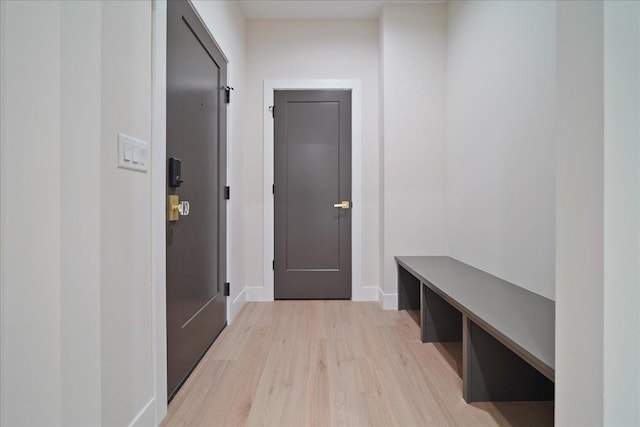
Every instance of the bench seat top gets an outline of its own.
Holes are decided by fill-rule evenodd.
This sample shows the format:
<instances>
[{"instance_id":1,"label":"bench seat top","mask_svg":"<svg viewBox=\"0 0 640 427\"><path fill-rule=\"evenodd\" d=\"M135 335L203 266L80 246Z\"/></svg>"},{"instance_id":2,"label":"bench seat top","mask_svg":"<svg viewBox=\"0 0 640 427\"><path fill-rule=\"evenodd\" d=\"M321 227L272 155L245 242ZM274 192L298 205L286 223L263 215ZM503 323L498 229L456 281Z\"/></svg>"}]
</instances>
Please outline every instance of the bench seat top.
<instances>
[{"instance_id":1,"label":"bench seat top","mask_svg":"<svg viewBox=\"0 0 640 427\"><path fill-rule=\"evenodd\" d=\"M397 256L396 261L424 284L438 294L480 326L489 332L550 379L554 381L555 311L555 303L551 300L447 256Z\"/></svg>"}]
</instances>

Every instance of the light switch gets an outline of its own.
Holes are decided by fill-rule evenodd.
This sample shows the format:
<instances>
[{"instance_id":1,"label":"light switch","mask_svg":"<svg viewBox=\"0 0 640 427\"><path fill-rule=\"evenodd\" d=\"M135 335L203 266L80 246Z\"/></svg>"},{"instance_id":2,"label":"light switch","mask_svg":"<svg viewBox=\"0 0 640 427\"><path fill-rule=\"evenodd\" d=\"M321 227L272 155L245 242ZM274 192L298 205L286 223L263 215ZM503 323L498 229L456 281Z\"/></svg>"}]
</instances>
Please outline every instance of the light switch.
<instances>
[{"instance_id":1,"label":"light switch","mask_svg":"<svg viewBox=\"0 0 640 427\"><path fill-rule=\"evenodd\" d=\"M141 166L145 166L146 164L146 160L147 154L146 147L142 147L139 149L138 162Z\"/></svg>"},{"instance_id":2,"label":"light switch","mask_svg":"<svg viewBox=\"0 0 640 427\"><path fill-rule=\"evenodd\" d=\"M147 171L147 142L139 140L129 136L119 133L118 136L118 167L145 172Z\"/></svg>"},{"instance_id":3,"label":"light switch","mask_svg":"<svg viewBox=\"0 0 640 427\"><path fill-rule=\"evenodd\" d=\"M124 153L123 154L123 158L125 162L130 162L132 159L132 147L128 144L124 144L122 148L123 148Z\"/></svg>"}]
</instances>

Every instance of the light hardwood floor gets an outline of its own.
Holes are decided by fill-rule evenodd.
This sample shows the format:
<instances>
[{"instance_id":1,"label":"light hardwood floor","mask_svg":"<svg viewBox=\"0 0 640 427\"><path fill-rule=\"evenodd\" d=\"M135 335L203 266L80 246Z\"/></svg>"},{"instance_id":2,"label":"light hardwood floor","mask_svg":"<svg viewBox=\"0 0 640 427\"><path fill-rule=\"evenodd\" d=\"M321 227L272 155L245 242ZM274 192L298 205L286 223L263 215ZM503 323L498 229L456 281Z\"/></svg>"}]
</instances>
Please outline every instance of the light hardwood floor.
<instances>
[{"instance_id":1,"label":"light hardwood floor","mask_svg":"<svg viewBox=\"0 0 640 427\"><path fill-rule=\"evenodd\" d=\"M520 425L543 426L553 424L553 402L522 403L482 403L466 404L462 398L461 344L422 344L419 339L419 327L413 314L401 311L383 311L378 303L342 301L278 301L267 303L247 303L235 321L224 330L169 406L163 426L385 426L448 426Z\"/></svg>"}]
</instances>

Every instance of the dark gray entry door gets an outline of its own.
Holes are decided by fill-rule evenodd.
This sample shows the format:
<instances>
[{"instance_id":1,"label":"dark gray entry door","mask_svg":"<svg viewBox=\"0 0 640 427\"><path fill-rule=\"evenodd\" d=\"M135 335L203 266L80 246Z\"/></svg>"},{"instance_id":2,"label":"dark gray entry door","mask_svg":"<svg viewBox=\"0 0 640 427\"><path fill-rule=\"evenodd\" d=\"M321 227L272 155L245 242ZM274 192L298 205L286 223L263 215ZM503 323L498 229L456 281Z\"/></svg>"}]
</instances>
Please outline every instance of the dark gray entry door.
<instances>
[{"instance_id":1,"label":"dark gray entry door","mask_svg":"<svg viewBox=\"0 0 640 427\"><path fill-rule=\"evenodd\" d=\"M171 175L167 184L167 198L172 195L189 202L189 213L175 221L167 221L166 261L168 396L172 397L226 324L226 298L223 293L226 271L226 210L224 196L226 181L226 105L224 100L226 81L226 61L187 1L168 1L167 62L167 157L181 160L181 184L171 183ZM168 217L171 208L168 200Z\"/></svg>"},{"instance_id":2,"label":"dark gray entry door","mask_svg":"<svg viewBox=\"0 0 640 427\"><path fill-rule=\"evenodd\" d=\"M274 193L275 225L274 295L276 299L351 299L351 91L341 90L275 90L274 136L275 154L274 158L275 184Z\"/></svg>"}]
</instances>

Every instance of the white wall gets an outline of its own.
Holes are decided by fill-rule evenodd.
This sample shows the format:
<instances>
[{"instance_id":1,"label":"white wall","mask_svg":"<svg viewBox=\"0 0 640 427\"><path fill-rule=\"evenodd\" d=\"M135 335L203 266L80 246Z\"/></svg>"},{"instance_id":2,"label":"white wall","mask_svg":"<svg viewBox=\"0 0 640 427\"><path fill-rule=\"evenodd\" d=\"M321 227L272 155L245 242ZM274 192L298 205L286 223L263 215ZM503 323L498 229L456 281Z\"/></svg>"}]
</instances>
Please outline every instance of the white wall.
<instances>
[{"instance_id":1,"label":"white wall","mask_svg":"<svg viewBox=\"0 0 640 427\"><path fill-rule=\"evenodd\" d=\"M129 425L153 398L151 327L150 241L150 175L116 169L117 131L150 141L151 4L142 2L46 2L2 2L2 201L1 205L2 269L2 425Z\"/></svg>"},{"instance_id":2,"label":"white wall","mask_svg":"<svg viewBox=\"0 0 640 427\"><path fill-rule=\"evenodd\" d=\"M603 359L604 343L603 339L604 219L604 149L603 145L604 125L603 64L603 4L598 2L557 2L557 156L556 277L556 424L563 426L603 425Z\"/></svg>"},{"instance_id":3,"label":"white wall","mask_svg":"<svg viewBox=\"0 0 640 427\"><path fill-rule=\"evenodd\" d=\"M640 117L640 2L604 2L604 240L604 425L613 426L640 425L640 322L640 241Z\"/></svg>"},{"instance_id":4,"label":"white wall","mask_svg":"<svg viewBox=\"0 0 640 427\"><path fill-rule=\"evenodd\" d=\"M380 292L382 292L384 276L384 208L385 201L384 192L384 118L383 114L384 108L384 83L385 79L384 66L384 38L383 25L384 27L383 19L378 19L378 35L379 39L378 43L379 53L378 63L379 77L379 130L378 153L378 184L377 189L379 196L378 223L378 230L380 241L380 247L377 260L378 264L377 268L379 277L381 281L379 285Z\"/></svg>"},{"instance_id":5,"label":"white wall","mask_svg":"<svg viewBox=\"0 0 640 427\"><path fill-rule=\"evenodd\" d=\"M378 269L379 245L378 212L380 208L378 186L378 40L377 23L373 21L247 21L246 43L247 51L245 106L243 112L244 123L252 124L245 127L244 139L245 149L245 198L246 244L244 256L246 260L246 282L248 286L261 288L263 284L263 236L264 232L263 209L263 132L262 128L263 106L263 80L268 79L360 79L362 83L362 200L363 208L362 249L362 282L364 287L377 287L379 283Z\"/></svg>"},{"instance_id":6,"label":"white wall","mask_svg":"<svg viewBox=\"0 0 640 427\"><path fill-rule=\"evenodd\" d=\"M62 425L95 425L100 423L102 387L101 372L102 356L101 352L100 273L101 256L100 239L101 203L100 199L101 81L101 5L97 2L61 2L60 7L60 119L61 217L61 292L60 296L62 369L61 368Z\"/></svg>"},{"instance_id":7,"label":"white wall","mask_svg":"<svg viewBox=\"0 0 640 427\"><path fill-rule=\"evenodd\" d=\"M450 1L448 5L447 86L447 218L448 255L551 299L555 298L555 83L555 2L526 1L510 2L468 2Z\"/></svg>"},{"instance_id":8,"label":"white wall","mask_svg":"<svg viewBox=\"0 0 640 427\"><path fill-rule=\"evenodd\" d=\"M228 203L227 228L228 232L227 239L228 245L227 258L227 278L231 285L231 301L236 303L229 305L229 321L240 310L245 299L244 291L246 284L245 272L246 266L245 256L245 203L244 199L245 187L244 156L245 156L244 131L247 122L243 119L245 91L244 83L245 71L245 20L238 3L233 1L212 1L194 0L193 4L219 47L229 62L227 72L228 85L235 88L231 95L231 103L228 110L228 141L227 175L228 183L231 187L231 198Z\"/></svg>"},{"instance_id":9,"label":"white wall","mask_svg":"<svg viewBox=\"0 0 640 427\"><path fill-rule=\"evenodd\" d=\"M445 255L445 76L446 54L446 8L444 4L425 5L385 5L380 20L383 87L382 117L384 121L383 128L384 223L383 250L384 283L381 287L383 294L397 294L397 277L394 255ZM383 306L390 308L384 301Z\"/></svg>"},{"instance_id":10,"label":"white wall","mask_svg":"<svg viewBox=\"0 0 640 427\"><path fill-rule=\"evenodd\" d=\"M102 69L101 90L100 198L101 208L101 263L100 267L101 289L100 301L102 324L102 420L105 425L121 425L130 423L153 398L153 369L150 231L151 218L150 175L117 168L117 133L120 132L151 143L151 4L147 2L102 2L102 27L101 50Z\"/></svg>"},{"instance_id":11,"label":"white wall","mask_svg":"<svg viewBox=\"0 0 640 427\"><path fill-rule=\"evenodd\" d=\"M557 2L558 125L557 214L556 392L556 422L560 425L600 425L625 426L640 424L640 360L640 271L640 195L638 191L640 171L640 6L637 2Z\"/></svg>"},{"instance_id":12,"label":"white wall","mask_svg":"<svg viewBox=\"0 0 640 427\"><path fill-rule=\"evenodd\" d=\"M2 113L2 191L1 195L2 279L2 354L1 379L2 425L60 425L62 420L61 373L61 206L60 45L61 6L56 2L2 2Z\"/></svg>"}]
</instances>

